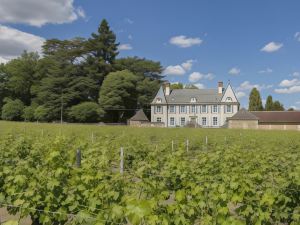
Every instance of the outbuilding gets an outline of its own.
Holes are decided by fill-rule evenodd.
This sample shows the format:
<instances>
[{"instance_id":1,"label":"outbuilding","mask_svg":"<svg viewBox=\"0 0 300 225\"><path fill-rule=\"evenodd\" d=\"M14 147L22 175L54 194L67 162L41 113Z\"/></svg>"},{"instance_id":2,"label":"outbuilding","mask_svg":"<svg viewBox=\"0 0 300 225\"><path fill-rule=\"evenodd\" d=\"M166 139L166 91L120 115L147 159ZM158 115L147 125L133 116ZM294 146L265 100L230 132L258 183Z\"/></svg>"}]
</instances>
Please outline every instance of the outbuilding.
<instances>
[{"instance_id":1,"label":"outbuilding","mask_svg":"<svg viewBox=\"0 0 300 225\"><path fill-rule=\"evenodd\" d=\"M141 127L150 124L150 121L149 120L142 109L141 109L137 111L135 115L128 120L128 125L132 126Z\"/></svg>"},{"instance_id":2,"label":"outbuilding","mask_svg":"<svg viewBox=\"0 0 300 225\"><path fill-rule=\"evenodd\" d=\"M245 129L252 129L273 130L296 130L300 131L300 111L247 111L246 109L242 109L232 117L228 119L228 128Z\"/></svg>"}]
</instances>

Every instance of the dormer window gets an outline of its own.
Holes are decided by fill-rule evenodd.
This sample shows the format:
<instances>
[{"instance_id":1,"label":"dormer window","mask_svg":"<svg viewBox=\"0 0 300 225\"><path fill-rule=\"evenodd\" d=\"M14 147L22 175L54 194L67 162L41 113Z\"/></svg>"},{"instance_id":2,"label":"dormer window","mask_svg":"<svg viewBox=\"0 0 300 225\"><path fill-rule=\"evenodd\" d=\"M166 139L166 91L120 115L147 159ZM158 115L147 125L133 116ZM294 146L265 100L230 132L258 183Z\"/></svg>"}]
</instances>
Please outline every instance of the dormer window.
<instances>
[{"instance_id":1,"label":"dormer window","mask_svg":"<svg viewBox=\"0 0 300 225\"><path fill-rule=\"evenodd\" d=\"M156 103L162 103L162 99L161 98L157 98L156 101Z\"/></svg>"},{"instance_id":2,"label":"dormer window","mask_svg":"<svg viewBox=\"0 0 300 225\"><path fill-rule=\"evenodd\" d=\"M192 99L191 97L191 102L194 103L198 100L194 97Z\"/></svg>"},{"instance_id":3,"label":"dormer window","mask_svg":"<svg viewBox=\"0 0 300 225\"><path fill-rule=\"evenodd\" d=\"M232 98L231 97L227 97L226 100L228 102L232 102Z\"/></svg>"}]
</instances>

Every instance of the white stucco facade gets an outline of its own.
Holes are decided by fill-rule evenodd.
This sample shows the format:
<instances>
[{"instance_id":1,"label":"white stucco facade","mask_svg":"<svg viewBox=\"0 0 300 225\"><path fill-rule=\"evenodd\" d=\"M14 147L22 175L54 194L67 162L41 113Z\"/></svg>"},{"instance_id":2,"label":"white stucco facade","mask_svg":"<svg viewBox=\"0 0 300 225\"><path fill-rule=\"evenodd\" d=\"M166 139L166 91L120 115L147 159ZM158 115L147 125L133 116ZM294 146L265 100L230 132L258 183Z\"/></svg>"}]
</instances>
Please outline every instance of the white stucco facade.
<instances>
[{"instance_id":1,"label":"white stucco facade","mask_svg":"<svg viewBox=\"0 0 300 225\"><path fill-rule=\"evenodd\" d=\"M228 118L233 116L239 109L239 103L230 84L229 84L225 91L224 88L213 90L208 90L207 92L204 90L190 90L192 91L187 90L181 91L177 90L172 93L172 89L166 96L165 88L162 87L151 104L151 122L163 122L166 127L181 127L190 124L210 128L216 128L224 126ZM213 101L204 101L211 99Z\"/></svg>"}]
</instances>

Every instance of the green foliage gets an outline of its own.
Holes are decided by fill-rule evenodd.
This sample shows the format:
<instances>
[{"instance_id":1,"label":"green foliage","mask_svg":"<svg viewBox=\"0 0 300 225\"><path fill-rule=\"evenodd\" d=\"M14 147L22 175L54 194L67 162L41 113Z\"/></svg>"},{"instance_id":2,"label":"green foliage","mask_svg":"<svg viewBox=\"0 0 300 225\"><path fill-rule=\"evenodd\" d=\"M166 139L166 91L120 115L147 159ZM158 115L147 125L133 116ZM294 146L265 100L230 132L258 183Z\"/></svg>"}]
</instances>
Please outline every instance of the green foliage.
<instances>
[{"instance_id":1,"label":"green foliage","mask_svg":"<svg viewBox=\"0 0 300 225\"><path fill-rule=\"evenodd\" d=\"M105 110L106 114L110 121L117 122L123 119L124 112L128 109L136 109L137 105L137 100L136 85L139 78L128 70L123 71L113 72L108 75L104 81L100 92L99 103L102 109ZM120 111L121 108L125 111Z\"/></svg>"},{"instance_id":2,"label":"green foliage","mask_svg":"<svg viewBox=\"0 0 300 225\"><path fill-rule=\"evenodd\" d=\"M274 102L273 104L273 99L271 95L270 94L267 98L265 106L265 111L273 111L273 106Z\"/></svg>"},{"instance_id":3,"label":"green foliage","mask_svg":"<svg viewBox=\"0 0 300 225\"><path fill-rule=\"evenodd\" d=\"M50 120L49 116L50 114L50 110L44 106L40 105L42 106L38 106L35 110L34 113L34 117L37 121L41 121L45 122Z\"/></svg>"},{"instance_id":4,"label":"green foliage","mask_svg":"<svg viewBox=\"0 0 300 225\"><path fill-rule=\"evenodd\" d=\"M24 105L22 101L18 99L15 100L7 99L4 101L6 102L3 107L2 110L2 116L1 116L3 120L14 121L18 121L22 120L23 111L24 109Z\"/></svg>"},{"instance_id":5,"label":"green foliage","mask_svg":"<svg viewBox=\"0 0 300 225\"><path fill-rule=\"evenodd\" d=\"M184 87L185 86L181 83L180 82L176 83L172 83L171 85L171 89L183 89Z\"/></svg>"},{"instance_id":6,"label":"green foliage","mask_svg":"<svg viewBox=\"0 0 300 225\"><path fill-rule=\"evenodd\" d=\"M77 122L98 122L100 118L104 113L100 108L98 104L93 102L84 102L70 108L69 116Z\"/></svg>"},{"instance_id":7,"label":"green foliage","mask_svg":"<svg viewBox=\"0 0 300 225\"><path fill-rule=\"evenodd\" d=\"M24 108L23 114L22 116L25 121L34 121L35 119L34 112L35 114L36 106L28 106Z\"/></svg>"},{"instance_id":8,"label":"green foliage","mask_svg":"<svg viewBox=\"0 0 300 225\"><path fill-rule=\"evenodd\" d=\"M30 104L32 96L31 93L31 87L41 78L37 76L37 64L40 56L36 53L29 53L25 52L18 58L12 60L5 65L5 70L7 74L8 78L7 85L8 90L11 94L12 98L20 99L25 104Z\"/></svg>"},{"instance_id":9,"label":"green foliage","mask_svg":"<svg viewBox=\"0 0 300 225\"><path fill-rule=\"evenodd\" d=\"M273 104L273 111L284 111L285 110L283 105L278 101L275 101Z\"/></svg>"},{"instance_id":10,"label":"green foliage","mask_svg":"<svg viewBox=\"0 0 300 225\"><path fill-rule=\"evenodd\" d=\"M249 106L248 110L251 111L262 111L263 109L261 97L259 91L258 92L257 88L253 88L250 94L249 99Z\"/></svg>"},{"instance_id":11,"label":"green foliage","mask_svg":"<svg viewBox=\"0 0 300 225\"><path fill-rule=\"evenodd\" d=\"M7 208L10 213L21 213L22 217L30 216L35 224L74 224L78 225L93 224L221 224L229 225L268 224L286 224L297 225L300 221L300 161L298 132L274 131L250 131L205 129L205 130L176 129L164 130L144 128L138 129L123 127L103 127L83 125L59 125L0 122L0 126L6 128L0 131L0 201L15 206ZM82 149L82 163L80 168L74 167L76 149ZM120 147L124 147L124 174L119 174ZM189 137L191 147L186 151L185 141ZM4 135L3 130L7 131L14 127L14 133ZM205 145L205 136L208 136L209 143ZM174 150L170 149L174 140ZM63 135L57 135L60 129ZM87 139L93 133L93 139ZM28 128L25 134L24 127Z\"/></svg>"}]
</instances>

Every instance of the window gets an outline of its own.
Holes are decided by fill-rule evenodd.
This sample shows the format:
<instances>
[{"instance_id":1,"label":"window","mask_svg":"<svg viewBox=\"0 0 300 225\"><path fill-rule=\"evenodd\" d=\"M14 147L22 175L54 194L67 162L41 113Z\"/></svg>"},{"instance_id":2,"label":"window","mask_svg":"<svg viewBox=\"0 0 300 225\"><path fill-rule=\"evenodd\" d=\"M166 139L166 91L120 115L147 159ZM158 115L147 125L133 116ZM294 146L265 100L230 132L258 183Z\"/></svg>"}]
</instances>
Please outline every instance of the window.
<instances>
[{"instance_id":1,"label":"window","mask_svg":"<svg viewBox=\"0 0 300 225\"><path fill-rule=\"evenodd\" d=\"M175 118L174 117L170 117L170 124L171 126L175 126Z\"/></svg>"},{"instance_id":2,"label":"window","mask_svg":"<svg viewBox=\"0 0 300 225\"><path fill-rule=\"evenodd\" d=\"M201 111L203 112L201 113L207 113L207 106L206 105L202 105Z\"/></svg>"},{"instance_id":3,"label":"window","mask_svg":"<svg viewBox=\"0 0 300 225\"><path fill-rule=\"evenodd\" d=\"M185 126L185 121L186 121L184 117L181 117L180 122L181 126Z\"/></svg>"},{"instance_id":4,"label":"window","mask_svg":"<svg viewBox=\"0 0 300 225\"><path fill-rule=\"evenodd\" d=\"M156 101L156 103L161 103L162 101L162 99L161 98L157 98Z\"/></svg>"},{"instance_id":5,"label":"window","mask_svg":"<svg viewBox=\"0 0 300 225\"><path fill-rule=\"evenodd\" d=\"M198 100L197 99L193 97L192 99L191 97L191 102L194 103Z\"/></svg>"},{"instance_id":6,"label":"window","mask_svg":"<svg viewBox=\"0 0 300 225\"><path fill-rule=\"evenodd\" d=\"M227 97L226 100L228 102L232 102L232 98L231 97Z\"/></svg>"},{"instance_id":7,"label":"window","mask_svg":"<svg viewBox=\"0 0 300 225\"><path fill-rule=\"evenodd\" d=\"M230 105L226 105L226 111L227 113L231 113L232 111L232 106Z\"/></svg>"},{"instance_id":8,"label":"window","mask_svg":"<svg viewBox=\"0 0 300 225\"><path fill-rule=\"evenodd\" d=\"M186 106L180 106L180 113L185 113L186 111Z\"/></svg>"},{"instance_id":9,"label":"window","mask_svg":"<svg viewBox=\"0 0 300 225\"><path fill-rule=\"evenodd\" d=\"M172 105L170 107L170 113L175 113L176 111L175 112L175 107L176 106Z\"/></svg>"},{"instance_id":10,"label":"window","mask_svg":"<svg viewBox=\"0 0 300 225\"><path fill-rule=\"evenodd\" d=\"M217 117L213 117L213 126L217 126L218 124L218 118Z\"/></svg>"},{"instance_id":11,"label":"window","mask_svg":"<svg viewBox=\"0 0 300 225\"><path fill-rule=\"evenodd\" d=\"M157 122L162 122L162 121L161 117L157 117Z\"/></svg>"},{"instance_id":12,"label":"window","mask_svg":"<svg viewBox=\"0 0 300 225\"><path fill-rule=\"evenodd\" d=\"M202 126L206 126L207 124L207 118L206 117L202 117Z\"/></svg>"},{"instance_id":13,"label":"window","mask_svg":"<svg viewBox=\"0 0 300 225\"><path fill-rule=\"evenodd\" d=\"M162 113L162 106L156 106L156 113Z\"/></svg>"},{"instance_id":14,"label":"window","mask_svg":"<svg viewBox=\"0 0 300 225\"><path fill-rule=\"evenodd\" d=\"M213 113L218 113L218 105L213 105Z\"/></svg>"},{"instance_id":15,"label":"window","mask_svg":"<svg viewBox=\"0 0 300 225\"><path fill-rule=\"evenodd\" d=\"M192 105L191 108L191 113L196 113L196 105Z\"/></svg>"}]
</instances>

